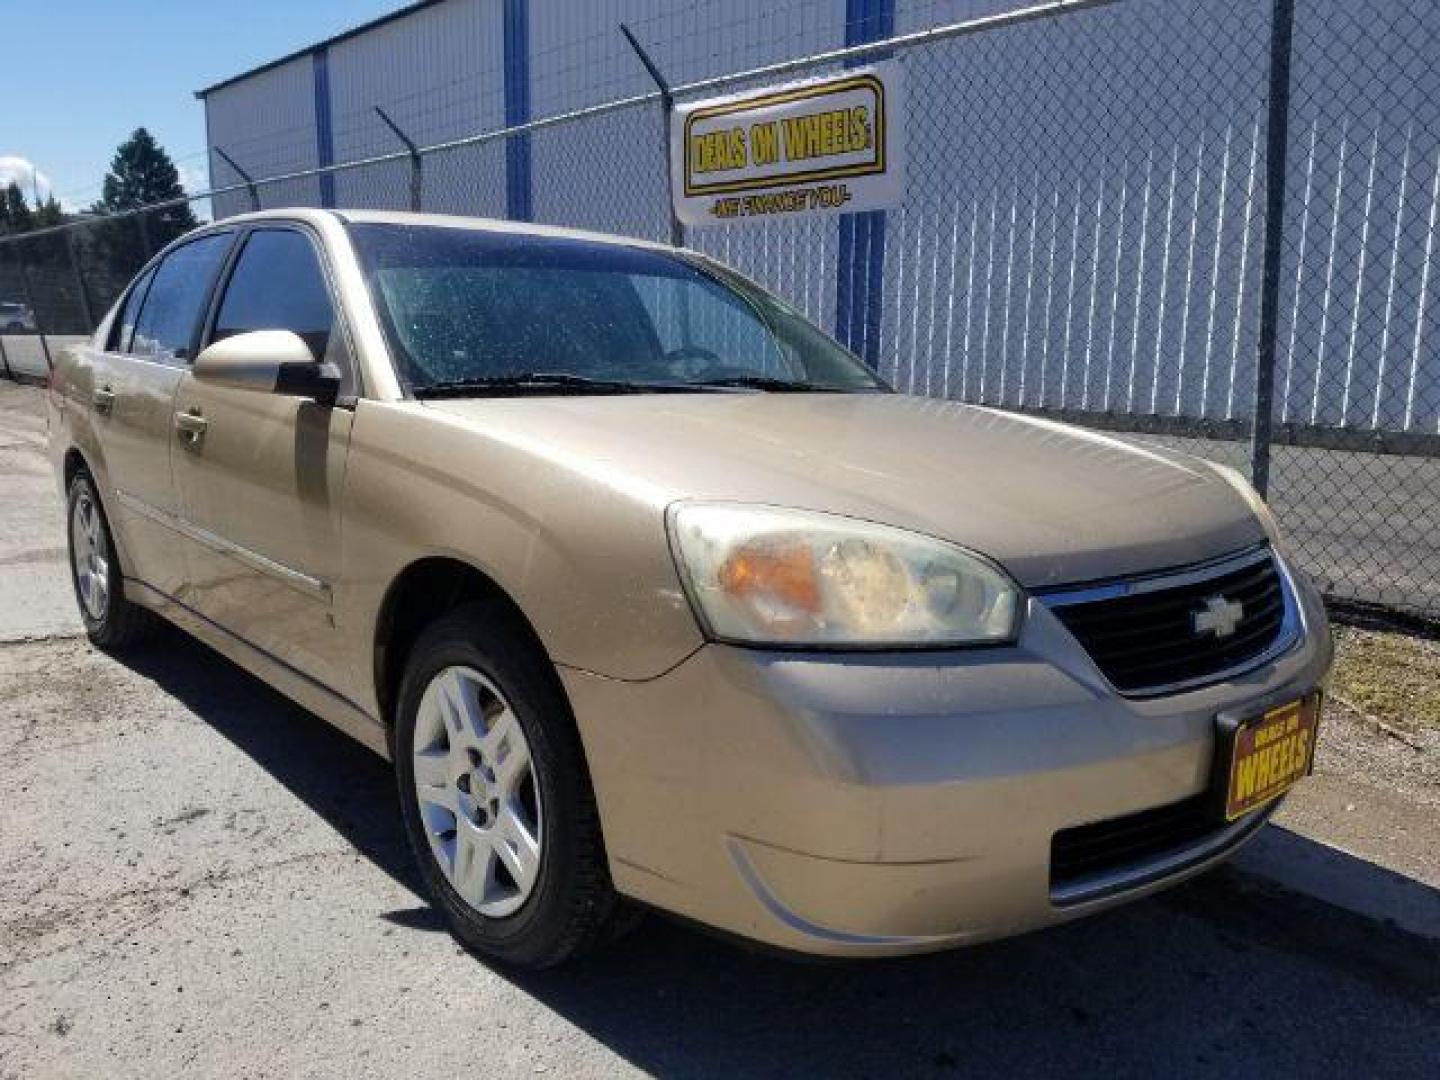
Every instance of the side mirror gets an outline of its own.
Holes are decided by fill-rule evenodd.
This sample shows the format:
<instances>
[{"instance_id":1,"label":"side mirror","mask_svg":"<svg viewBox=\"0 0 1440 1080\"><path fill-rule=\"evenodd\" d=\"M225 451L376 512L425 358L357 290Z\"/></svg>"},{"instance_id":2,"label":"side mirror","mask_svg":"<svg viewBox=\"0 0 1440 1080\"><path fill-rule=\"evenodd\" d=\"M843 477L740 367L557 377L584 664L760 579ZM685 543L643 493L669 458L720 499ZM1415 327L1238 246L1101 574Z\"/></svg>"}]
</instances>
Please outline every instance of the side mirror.
<instances>
[{"instance_id":1,"label":"side mirror","mask_svg":"<svg viewBox=\"0 0 1440 1080\"><path fill-rule=\"evenodd\" d=\"M317 362L303 339L289 330L266 330L237 334L213 343L199 353L192 368L195 378L204 382L229 388L310 398L325 406L334 405L342 377L334 364Z\"/></svg>"}]
</instances>

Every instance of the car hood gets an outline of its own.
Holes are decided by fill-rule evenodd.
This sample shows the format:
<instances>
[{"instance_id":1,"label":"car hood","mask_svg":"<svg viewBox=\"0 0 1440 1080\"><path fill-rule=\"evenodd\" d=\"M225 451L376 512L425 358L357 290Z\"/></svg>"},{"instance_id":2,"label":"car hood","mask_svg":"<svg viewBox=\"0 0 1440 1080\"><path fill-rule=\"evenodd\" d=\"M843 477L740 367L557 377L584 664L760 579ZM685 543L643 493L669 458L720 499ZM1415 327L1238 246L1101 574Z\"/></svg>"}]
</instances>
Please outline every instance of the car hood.
<instances>
[{"instance_id":1,"label":"car hood","mask_svg":"<svg viewBox=\"0 0 1440 1080\"><path fill-rule=\"evenodd\" d=\"M662 504L678 499L725 500L782 505L850 515L938 536L992 557L1028 588L1080 582L1197 562L1263 541L1266 534L1242 497L1205 462L1163 448L1131 445L1107 435L1021 414L895 394L703 394L435 400L424 405L474 427L478 435L523 446L550 461Z\"/></svg>"}]
</instances>

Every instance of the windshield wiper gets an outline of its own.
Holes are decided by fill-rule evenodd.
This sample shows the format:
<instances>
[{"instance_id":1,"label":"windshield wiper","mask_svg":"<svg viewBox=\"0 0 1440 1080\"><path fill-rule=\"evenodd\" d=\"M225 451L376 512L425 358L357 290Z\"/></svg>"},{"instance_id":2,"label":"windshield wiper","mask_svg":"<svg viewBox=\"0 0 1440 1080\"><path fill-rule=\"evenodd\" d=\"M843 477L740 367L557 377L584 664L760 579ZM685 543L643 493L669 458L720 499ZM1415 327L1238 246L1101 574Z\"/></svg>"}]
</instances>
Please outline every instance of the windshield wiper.
<instances>
[{"instance_id":1,"label":"windshield wiper","mask_svg":"<svg viewBox=\"0 0 1440 1080\"><path fill-rule=\"evenodd\" d=\"M621 394L671 392L703 392L707 387L681 382L655 382L603 379L560 372L527 372L496 376L487 376L444 381L414 387L412 391L417 398L520 395L525 394Z\"/></svg>"},{"instance_id":2,"label":"windshield wiper","mask_svg":"<svg viewBox=\"0 0 1440 1080\"><path fill-rule=\"evenodd\" d=\"M744 388L775 392L845 392L848 388L829 386L796 380L759 375L738 375L707 379L694 380L686 384L695 387L720 388Z\"/></svg>"}]
</instances>

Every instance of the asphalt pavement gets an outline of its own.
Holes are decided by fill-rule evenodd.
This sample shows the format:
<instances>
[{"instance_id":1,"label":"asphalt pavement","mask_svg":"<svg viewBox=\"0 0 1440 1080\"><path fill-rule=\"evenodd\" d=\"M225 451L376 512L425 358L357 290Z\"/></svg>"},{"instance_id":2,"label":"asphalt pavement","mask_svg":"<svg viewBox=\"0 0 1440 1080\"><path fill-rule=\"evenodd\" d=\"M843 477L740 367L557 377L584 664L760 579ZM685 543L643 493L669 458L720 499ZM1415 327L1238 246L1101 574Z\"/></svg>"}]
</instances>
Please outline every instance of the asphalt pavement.
<instances>
[{"instance_id":1,"label":"asphalt pavement","mask_svg":"<svg viewBox=\"0 0 1440 1080\"><path fill-rule=\"evenodd\" d=\"M658 916L585 962L545 974L509 974L457 950L423 897L403 838L388 765L178 631L119 659L94 651L76 634L55 485L42 458L38 392L0 386L0 789L8 797L0 821L0 1077L577 1076L1304 1076L1429 1077L1440 1064L1440 871L1432 861L1440 818L1434 803L1400 803L1378 811L1326 742L1308 802L1298 798L1235 864L1144 902L1054 930L935 957L858 964L808 964L759 954ZM1334 816L1356 819L1340 844Z\"/></svg>"}]
</instances>

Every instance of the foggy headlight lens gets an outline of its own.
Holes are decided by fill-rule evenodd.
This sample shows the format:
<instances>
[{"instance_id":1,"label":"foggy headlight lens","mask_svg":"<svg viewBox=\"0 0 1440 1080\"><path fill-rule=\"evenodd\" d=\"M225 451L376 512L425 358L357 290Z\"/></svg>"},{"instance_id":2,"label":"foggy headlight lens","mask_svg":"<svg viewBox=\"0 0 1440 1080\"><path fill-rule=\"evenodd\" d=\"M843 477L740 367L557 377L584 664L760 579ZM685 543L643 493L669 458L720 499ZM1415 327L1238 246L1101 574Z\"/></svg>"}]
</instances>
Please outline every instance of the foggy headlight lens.
<instances>
[{"instance_id":1,"label":"foggy headlight lens","mask_svg":"<svg viewBox=\"0 0 1440 1080\"><path fill-rule=\"evenodd\" d=\"M758 506L694 503L674 506L667 518L680 570L697 613L716 638L744 643L847 647L914 646L995 643L1014 639L1020 608L1018 589L996 565L959 547L901 529L823 513Z\"/></svg>"}]
</instances>

